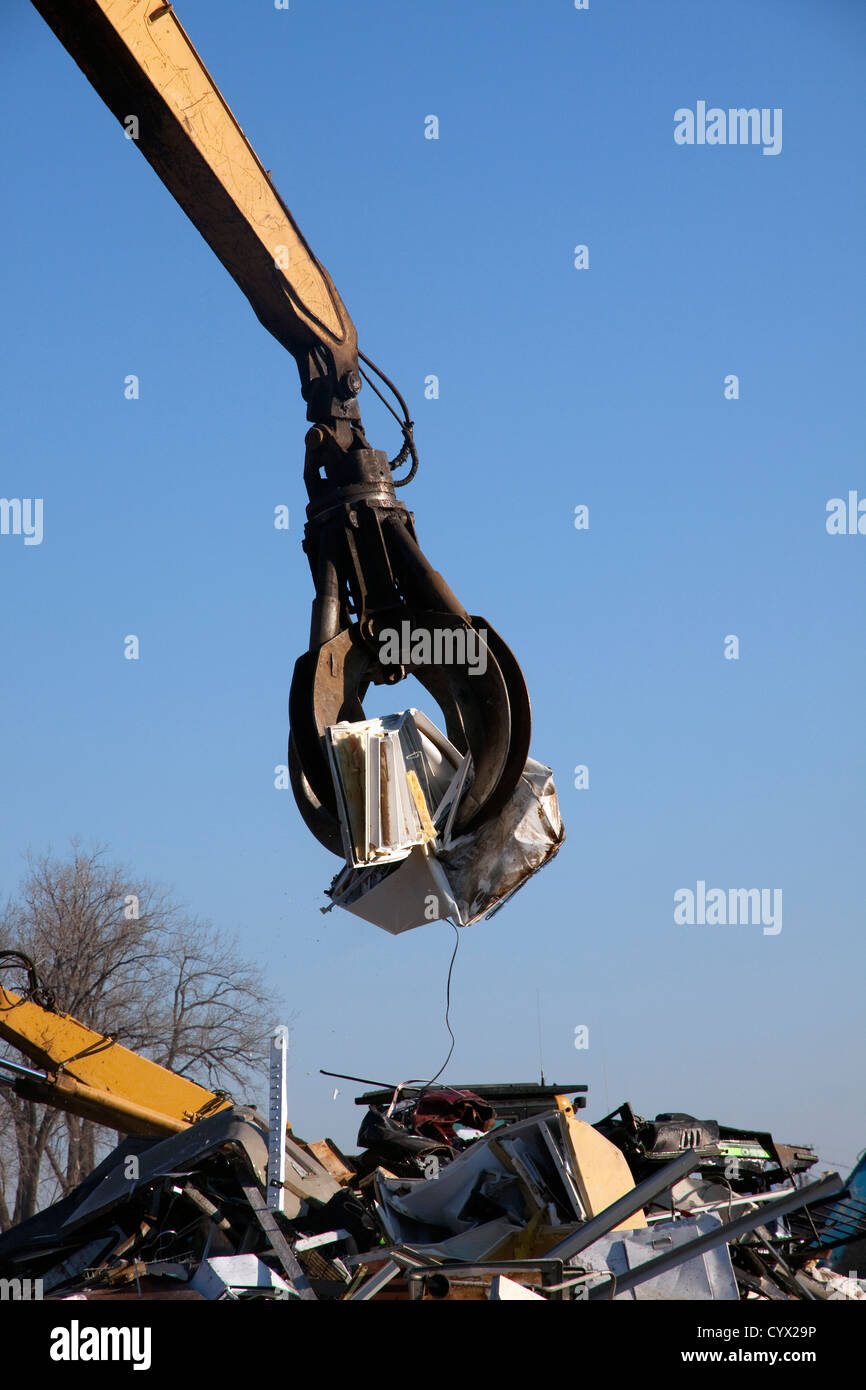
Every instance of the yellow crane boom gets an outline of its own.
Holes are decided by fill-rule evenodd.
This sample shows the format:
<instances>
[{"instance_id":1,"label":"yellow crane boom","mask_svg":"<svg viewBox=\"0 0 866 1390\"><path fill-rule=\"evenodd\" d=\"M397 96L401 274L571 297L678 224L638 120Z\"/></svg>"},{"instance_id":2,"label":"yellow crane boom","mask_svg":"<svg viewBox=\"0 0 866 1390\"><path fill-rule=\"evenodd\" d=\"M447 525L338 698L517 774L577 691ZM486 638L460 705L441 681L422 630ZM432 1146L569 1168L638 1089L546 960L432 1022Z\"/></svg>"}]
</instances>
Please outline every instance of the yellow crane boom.
<instances>
[{"instance_id":1,"label":"yellow crane boom","mask_svg":"<svg viewBox=\"0 0 866 1390\"><path fill-rule=\"evenodd\" d=\"M306 435L304 478L310 500L303 542L315 587L308 649L296 663L290 698L289 764L293 794L307 826L328 850L343 858L340 811L325 744L325 727L344 719L363 720L363 699L371 684L393 685L412 673L444 712L449 741L472 760L472 780L462 793L453 827L457 835L477 829L500 812L518 788L529 753L532 714L524 677L514 656L487 618L470 614L420 549L413 517L394 491L412 481L419 463L408 406L393 383L358 349L356 329L328 273L316 258L169 4L154 0L31 0L37 9L242 290L262 323L296 359L311 428ZM387 405L403 433L403 445L393 460L366 441L358 398L364 379ZM382 633L403 630L406 621L414 632L453 633L452 659L430 658L423 642L398 660L384 656ZM364 363L399 405L399 414L360 364ZM484 662L469 659L468 652L483 650ZM347 194L347 219L358 214ZM395 479L392 474L409 462L409 472Z\"/></svg>"},{"instance_id":2,"label":"yellow crane boom","mask_svg":"<svg viewBox=\"0 0 866 1390\"><path fill-rule=\"evenodd\" d=\"M88 1027L69 1015L0 987L0 1038L10 1043L44 1071L44 1075L2 1060L0 1066L10 1073L16 1092L28 1099L45 1103L126 1133L161 1135L182 1131L201 1118L233 1104L227 1096L209 1090L119 1044L111 1037Z\"/></svg>"},{"instance_id":3,"label":"yellow crane boom","mask_svg":"<svg viewBox=\"0 0 866 1390\"><path fill-rule=\"evenodd\" d=\"M329 275L316 258L169 4L144 0L32 0L37 9L243 291L263 325L297 358L306 399L313 379L325 374L336 390L341 377L358 369L356 330Z\"/></svg>"}]
</instances>

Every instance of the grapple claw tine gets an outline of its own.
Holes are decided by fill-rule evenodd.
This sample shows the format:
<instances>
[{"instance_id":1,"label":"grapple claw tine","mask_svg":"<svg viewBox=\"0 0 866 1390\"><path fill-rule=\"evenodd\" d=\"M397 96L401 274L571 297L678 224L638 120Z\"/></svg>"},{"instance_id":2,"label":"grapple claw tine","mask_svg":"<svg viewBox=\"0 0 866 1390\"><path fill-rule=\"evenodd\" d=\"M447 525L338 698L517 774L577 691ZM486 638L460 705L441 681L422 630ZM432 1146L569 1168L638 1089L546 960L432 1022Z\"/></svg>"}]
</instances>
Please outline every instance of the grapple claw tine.
<instances>
[{"instance_id":1,"label":"grapple claw tine","mask_svg":"<svg viewBox=\"0 0 866 1390\"><path fill-rule=\"evenodd\" d=\"M512 793L527 759L530 730L529 699L517 661L497 633L482 621L470 623L454 615L426 613L402 619L404 626L391 630L407 637L399 653L399 665L406 674L413 674L430 693L444 714L447 736L461 753L471 752L474 775L472 785L465 794L454 825L458 832L476 825L497 812ZM389 665L376 661L355 626L324 643L317 652L305 654L297 661L289 699L294 755L312 798L293 781L296 799L308 825L313 814L319 824L322 811L337 825L336 801L324 743L325 729L343 720L364 720L363 697L370 683L388 681ZM449 651L456 652L463 638L463 659L440 664L425 657L450 637ZM470 645L475 659L466 660ZM382 627L380 637L390 630Z\"/></svg>"}]
</instances>

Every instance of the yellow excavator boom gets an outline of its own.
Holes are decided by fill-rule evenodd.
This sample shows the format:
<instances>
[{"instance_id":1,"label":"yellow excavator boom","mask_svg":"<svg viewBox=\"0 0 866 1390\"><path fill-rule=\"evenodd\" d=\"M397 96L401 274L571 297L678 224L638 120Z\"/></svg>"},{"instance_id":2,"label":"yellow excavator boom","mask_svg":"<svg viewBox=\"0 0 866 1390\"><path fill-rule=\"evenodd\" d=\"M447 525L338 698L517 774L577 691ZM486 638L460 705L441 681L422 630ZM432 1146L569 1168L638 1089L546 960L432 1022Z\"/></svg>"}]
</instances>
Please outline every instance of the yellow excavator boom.
<instances>
[{"instance_id":1,"label":"yellow excavator boom","mask_svg":"<svg viewBox=\"0 0 866 1390\"><path fill-rule=\"evenodd\" d=\"M38 10L248 298L260 321L297 359L306 399L314 379L332 375L334 383L358 368L356 329L328 273L316 258L170 5L154 0L32 0Z\"/></svg>"},{"instance_id":2,"label":"yellow excavator boom","mask_svg":"<svg viewBox=\"0 0 866 1390\"><path fill-rule=\"evenodd\" d=\"M303 542L315 587L308 649L296 663L291 689L288 763L295 800L309 829L330 852L344 858L340 808L325 745L325 727L344 719L364 720L363 700L370 685L394 685L412 672L443 710L449 740L462 756L471 755L473 779L464 786L453 824L456 834L478 831L516 797L530 754L531 710L525 680L515 657L487 619L469 613L420 549L412 516L395 492L413 479L419 463L408 406L393 383L358 348L356 329L328 273L317 259L169 4L158 0L31 0L35 7L245 294L259 319L296 360L309 422L303 475L310 500ZM366 441L358 397L365 379L395 417L403 434L403 445L393 460ZM413 642L411 656L383 660L382 634L405 629L434 638L448 632L452 657L433 660ZM348 226L359 213L349 160L339 174L347 189L344 214ZM509 892L540 867L539 856L505 872ZM360 363L392 394L402 413L393 408ZM545 857L552 857L564 837L553 828ZM469 661L472 650L484 652L483 663ZM318 99L327 110L327 81ZM391 477L406 463L407 474Z\"/></svg>"},{"instance_id":3,"label":"yellow excavator boom","mask_svg":"<svg viewBox=\"0 0 866 1390\"><path fill-rule=\"evenodd\" d=\"M182 1131L201 1118L233 1104L227 1096L209 1090L119 1044L111 1037L88 1027L72 1017L0 987L0 1036L44 1070L45 1076L6 1064L13 1072L15 1092L28 1099L45 1103L126 1133L163 1135Z\"/></svg>"}]
</instances>

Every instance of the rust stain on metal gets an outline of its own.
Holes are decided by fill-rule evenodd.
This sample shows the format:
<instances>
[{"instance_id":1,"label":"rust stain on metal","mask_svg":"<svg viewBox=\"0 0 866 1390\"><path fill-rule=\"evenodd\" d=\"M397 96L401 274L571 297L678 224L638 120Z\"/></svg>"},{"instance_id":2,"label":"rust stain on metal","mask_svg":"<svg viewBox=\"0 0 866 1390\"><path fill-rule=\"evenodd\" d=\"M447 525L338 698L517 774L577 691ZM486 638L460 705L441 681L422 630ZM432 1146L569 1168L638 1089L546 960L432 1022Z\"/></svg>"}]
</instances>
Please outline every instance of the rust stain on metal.
<instances>
[{"instance_id":1,"label":"rust stain on metal","mask_svg":"<svg viewBox=\"0 0 866 1390\"><path fill-rule=\"evenodd\" d=\"M391 810L388 794L388 789L390 781L390 773L387 755L387 743L384 739L379 741L379 768L381 839L386 845L390 843L392 835Z\"/></svg>"},{"instance_id":2,"label":"rust stain on metal","mask_svg":"<svg viewBox=\"0 0 866 1390\"><path fill-rule=\"evenodd\" d=\"M426 843L436 839L437 833L431 819L427 803L417 775L414 771L407 771L406 778L419 818Z\"/></svg>"}]
</instances>

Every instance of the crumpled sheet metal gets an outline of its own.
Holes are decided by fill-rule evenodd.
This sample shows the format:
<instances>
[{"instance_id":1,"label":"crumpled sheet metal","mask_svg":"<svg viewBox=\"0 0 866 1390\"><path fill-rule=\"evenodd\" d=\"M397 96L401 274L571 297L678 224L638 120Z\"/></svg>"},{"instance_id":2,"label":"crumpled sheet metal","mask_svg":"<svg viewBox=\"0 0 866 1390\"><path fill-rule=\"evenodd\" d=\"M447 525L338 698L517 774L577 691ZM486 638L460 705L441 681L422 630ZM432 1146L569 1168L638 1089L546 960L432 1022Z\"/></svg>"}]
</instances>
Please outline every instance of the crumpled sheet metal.
<instances>
[{"instance_id":1,"label":"crumpled sheet metal","mask_svg":"<svg viewBox=\"0 0 866 1390\"><path fill-rule=\"evenodd\" d=\"M134 1191L167 1175L191 1172L209 1156L222 1150L232 1150L262 1184L267 1182L267 1141L255 1120L255 1110L234 1106L205 1119L178 1134L152 1142L140 1152L136 1178L127 1177L124 1163L117 1163L109 1167L98 1186L86 1196L64 1223L63 1231L71 1231L110 1211L112 1207L128 1200Z\"/></svg>"},{"instance_id":2,"label":"crumpled sheet metal","mask_svg":"<svg viewBox=\"0 0 866 1390\"><path fill-rule=\"evenodd\" d=\"M336 877L327 891L333 905L339 906L392 934L397 935L443 917L456 920L458 908L446 876L428 847L416 847L397 865L389 864L359 869L344 868Z\"/></svg>"},{"instance_id":3,"label":"crumpled sheet metal","mask_svg":"<svg viewBox=\"0 0 866 1390\"><path fill-rule=\"evenodd\" d=\"M658 1224L646 1229L611 1233L599 1239L570 1262L583 1270L621 1276L656 1257L666 1249L685 1244L722 1225L720 1218L712 1213ZM613 1293L613 1301L700 1301L707 1300L738 1301L739 1295L728 1247L723 1245L715 1249L685 1260L674 1268L621 1293Z\"/></svg>"},{"instance_id":4,"label":"crumpled sheet metal","mask_svg":"<svg viewBox=\"0 0 866 1390\"><path fill-rule=\"evenodd\" d=\"M530 758L513 794L500 813L474 831L449 841L417 846L399 863L360 869L346 868L338 874L327 893L334 903L395 935L441 918L465 927L499 909L514 893L555 856L566 838L551 769Z\"/></svg>"},{"instance_id":5,"label":"crumpled sheet metal","mask_svg":"<svg viewBox=\"0 0 866 1390\"><path fill-rule=\"evenodd\" d=\"M232 1152L247 1165L259 1183L267 1185L267 1137L253 1108L232 1107L199 1122L185 1131L154 1142L140 1153L138 1178L128 1179L121 1163L108 1171L100 1183L75 1210L65 1223L64 1231L85 1224L117 1203L126 1201L134 1190L169 1174L191 1172L209 1156L223 1150ZM339 1185L323 1167L285 1136L288 1159L286 1181L287 1215L295 1216L300 1212L302 1201L311 1198L324 1202L340 1191Z\"/></svg>"},{"instance_id":6,"label":"crumpled sheet metal","mask_svg":"<svg viewBox=\"0 0 866 1390\"><path fill-rule=\"evenodd\" d=\"M229 1300L252 1295L264 1291L270 1294L281 1293L287 1298L296 1296L295 1290L285 1279L254 1254L213 1257L203 1260L188 1286L210 1300Z\"/></svg>"},{"instance_id":7,"label":"crumpled sheet metal","mask_svg":"<svg viewBox=\"0 0 866 1390\"><path fill-rule=\"evenodd\" d=\"M485 823L476 831L453 840L436 858L445 873L458 908L458 925L469 925L500 907L532 876L555 856L564 841L565 835L551 769L530 758L512 796L500 813Z\"/></svg>"},{"instance_id":8,"label":"crumpled sheet metal","mask_svg":"<svg viewBox=\"0 0 866 1390\"><path fill-rule=\"evenodd\" d=\"M563 1220L575 1220L583 1214L569 1177L567 1141L558 1112L491 1131L446 1165L435 1180L390 1178L378 1173L375 1186L379 1219L389 1239L426 1256L473 1262L497 1254L532 1223L531 1245L544 1238L542 1228L553 1224L561 1234ZM561 1134L561 1150L555 1136Z\"/></svg>"}]
</instances>

